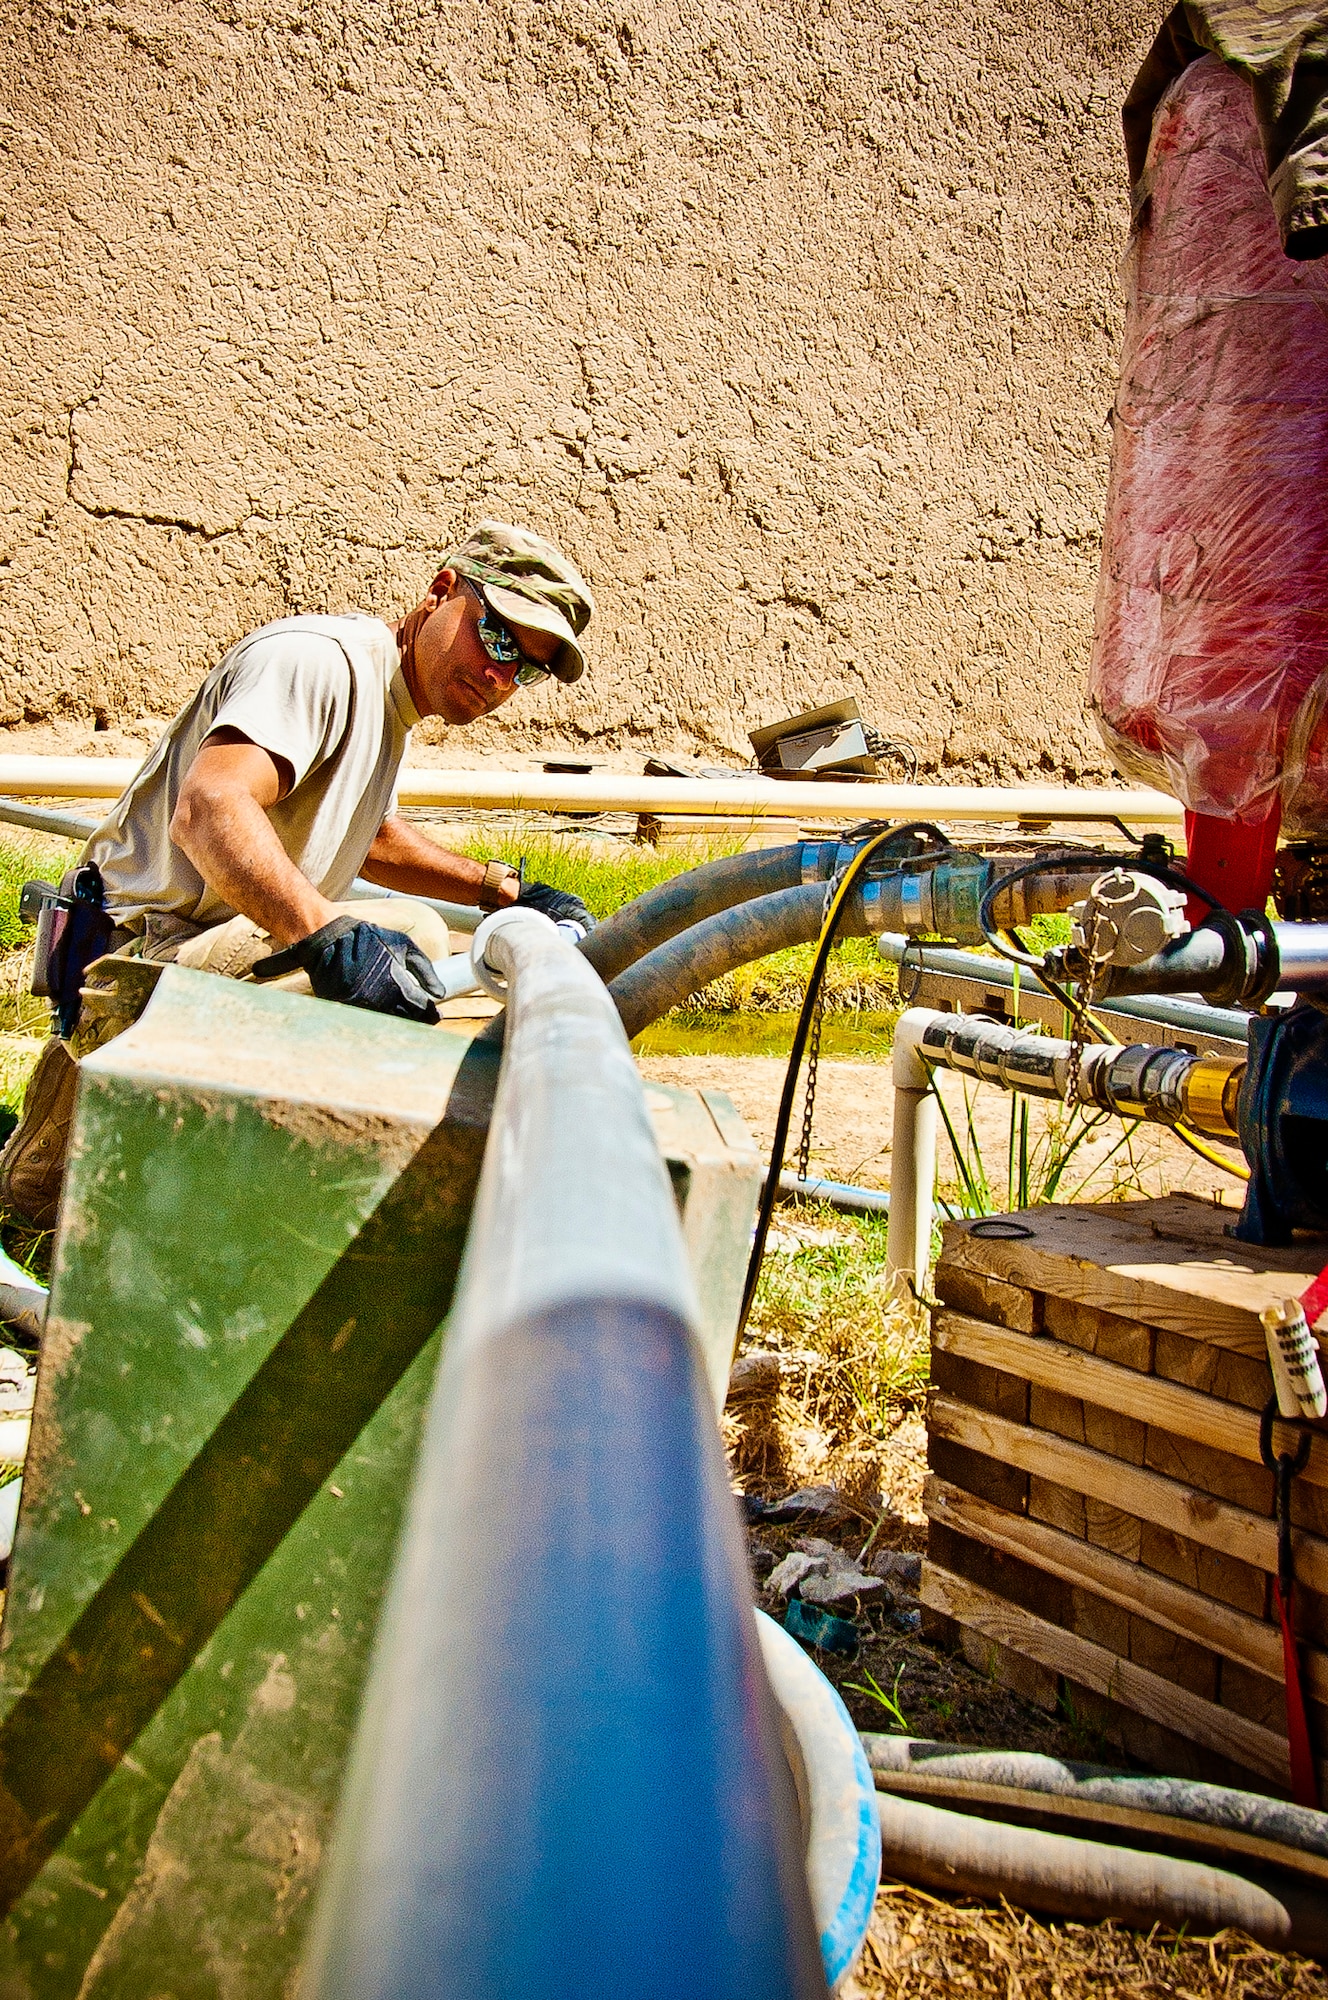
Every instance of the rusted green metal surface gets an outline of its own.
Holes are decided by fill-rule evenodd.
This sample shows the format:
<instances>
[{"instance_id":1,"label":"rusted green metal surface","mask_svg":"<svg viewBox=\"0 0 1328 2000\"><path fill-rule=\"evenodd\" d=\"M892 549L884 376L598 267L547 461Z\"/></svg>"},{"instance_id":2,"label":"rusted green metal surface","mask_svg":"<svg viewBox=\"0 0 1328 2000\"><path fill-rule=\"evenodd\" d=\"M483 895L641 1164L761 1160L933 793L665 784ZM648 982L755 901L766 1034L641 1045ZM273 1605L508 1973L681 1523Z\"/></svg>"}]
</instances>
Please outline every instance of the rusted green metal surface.
<instances>
[{"instance_id":1,"label":"rusted green metal surface","mask_svg":"<svg viewBox=\"0 0 1328 2000\"><path fill-rule=\"evenodd\" d=\"M85 1062L0 1664L0 1994L134 2000L261 2000L289 1992L358 1700L480 1165L498 1060L498 1044L169 968L142 1020ZM651 1086L651 1102L706 1307L708 1360L716 1382L725 1376L757 1177L756 1159L730 1106Z\"/></svg>"}]
</instances>

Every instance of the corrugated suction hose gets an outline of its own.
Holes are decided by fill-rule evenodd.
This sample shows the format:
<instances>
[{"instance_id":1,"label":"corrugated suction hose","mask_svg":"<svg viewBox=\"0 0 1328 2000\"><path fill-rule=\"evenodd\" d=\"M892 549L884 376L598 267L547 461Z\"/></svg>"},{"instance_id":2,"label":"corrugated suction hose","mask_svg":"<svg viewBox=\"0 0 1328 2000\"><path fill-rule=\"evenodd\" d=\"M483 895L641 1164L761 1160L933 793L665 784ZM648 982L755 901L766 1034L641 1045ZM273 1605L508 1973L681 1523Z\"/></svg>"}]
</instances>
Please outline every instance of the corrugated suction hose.
<instances>
[{"instance_id":1,"label":"corrugated suction hose","mask_svg":"<svg viewBox=\"0 0 1328 2000\"><path fill-rule=\"evenodd\" d=\"M657 947L612 980L609 990L630 1039L710 982L747 963L794 945L813 943L820 934L827 884L816 881L741 903L693 925ZM861 896L853 892L839 927L839 936L868 934Z\"/></svg>"},{"instance_id":2,"label":"corrugated suction hose","mask_svg":"<svg viewBox=\"0 0 1328 2000\"><path fill-rule=\"evenodd\" d=\"M606 984L661 944L716 914L802 883L804 843L722 857L667 880L628 903L601 922L580 949Z\"/></svg>"}]
</instances>

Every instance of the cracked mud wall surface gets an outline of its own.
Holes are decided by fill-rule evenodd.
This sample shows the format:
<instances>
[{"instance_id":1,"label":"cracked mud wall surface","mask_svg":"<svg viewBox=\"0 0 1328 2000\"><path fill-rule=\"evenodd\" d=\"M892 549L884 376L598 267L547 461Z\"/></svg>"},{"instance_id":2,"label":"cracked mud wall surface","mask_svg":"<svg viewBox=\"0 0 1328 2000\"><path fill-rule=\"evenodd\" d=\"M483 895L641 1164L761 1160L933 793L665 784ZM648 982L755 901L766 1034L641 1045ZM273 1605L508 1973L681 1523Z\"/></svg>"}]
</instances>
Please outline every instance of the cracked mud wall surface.
<instances>
[{"instance_id":1,"label":"cracked mud wall surface","mask_svg":"<svg viewBox=\"0 0 1328 2000\"><path fill-rule=\"evenodd\" d=\"M112 726L172 710L244 629L293 611L404 608L420 594L442 549L481 511L541 525L584 565L601 601L588 677L574 688L527 693L464 738L467 751L584 739L593 753L645 745L747 753L746 728L849 691L880 724L918 744L925 768L997 777L1106 770L1082 709L1119 325L1117 268L1128 218L1117 105L1162 12L1160 0L995 0L979 9L945 0L616 0L130 0L57 6L0 0L0 726L74 719Z\"/></svg>"}]
</instances>

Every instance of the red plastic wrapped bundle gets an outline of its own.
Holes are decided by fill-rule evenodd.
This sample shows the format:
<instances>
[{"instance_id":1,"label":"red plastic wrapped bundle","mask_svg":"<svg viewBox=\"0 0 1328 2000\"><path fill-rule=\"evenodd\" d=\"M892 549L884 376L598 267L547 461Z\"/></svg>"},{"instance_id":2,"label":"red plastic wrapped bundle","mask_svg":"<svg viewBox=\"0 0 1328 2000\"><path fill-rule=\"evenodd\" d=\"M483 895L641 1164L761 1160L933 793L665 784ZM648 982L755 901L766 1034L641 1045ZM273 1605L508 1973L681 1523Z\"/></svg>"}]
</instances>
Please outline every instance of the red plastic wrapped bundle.
<instances>
[{"instance_id":1,"label":"red plastic wrapped bundle","mask_svg":"<svg viewBox=\"0 0 1328 2000\"><path fill-rule=\"evenodd\" d=\"M1248 826L1220 828L1228 848L1271 846L1279 803L1288 832L1328 834L1328 321L1328 263L1295 262L1282 251L1248 84L1214 57L1204 57L1173 82L1155 113L1139 218L1127 261L1127 315L1090 684L1092 702L1108 747L1126 775L1168 789L1196 814Z\"/></svg>"}]
</instances>

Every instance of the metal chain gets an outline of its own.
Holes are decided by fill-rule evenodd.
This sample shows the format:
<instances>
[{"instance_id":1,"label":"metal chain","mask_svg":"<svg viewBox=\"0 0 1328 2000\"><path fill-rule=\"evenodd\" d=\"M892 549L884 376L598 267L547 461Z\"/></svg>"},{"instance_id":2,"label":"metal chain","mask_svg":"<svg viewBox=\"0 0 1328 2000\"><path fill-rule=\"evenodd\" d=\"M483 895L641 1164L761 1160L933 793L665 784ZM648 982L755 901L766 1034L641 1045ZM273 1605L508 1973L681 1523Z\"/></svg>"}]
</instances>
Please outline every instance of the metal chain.
<instances>
[{"instance_id":1,"label":"metal chain","mask_svg":"<svg viewBox=\"0 0 1328 2000\"><path fill-rule=\"evenodd\" d=\"M1094 907L1092 924L1084 954L1088 961L1088 972L1077 984L1074 996L1079 1004L1072 1012L1069 1051L1068 1077L1065 1101L1067 1112L1072 1113L1080 1101L1081 1065L1085 1039L1086 1013L1092 1006L1101 970L1096 956L1101 916L1101 911Z\"/></svg>"},{"instance_id":2,"label":"metal chain","mask_svg":"<svg viewBox=\"0 0 1328 2000\"><path fill-rule=\"evenodd\" d=\"M804 1104L798 1159L798 1178L805 1183L809 1178L809 1171L815 1097L817 1085L824 1003L824 981L818 991L813 1019L809 1036Z\"/></svg>"},{"instance_id":3,"label":"metal chain","mask_svg":"<svg viewBox=\"0 0 1328 2000\"><path fill-rule=\"evenodd\" d=\"M825 986L823 979L818 989L808 1041L806 1077L802 1124L799 1146L797 1178L805 1183L809 1177L811 1142L823 1019ZM827 883L823 902L822 925L826 922L845 870L840 870Z\"/></svg>"}]
</instances>

